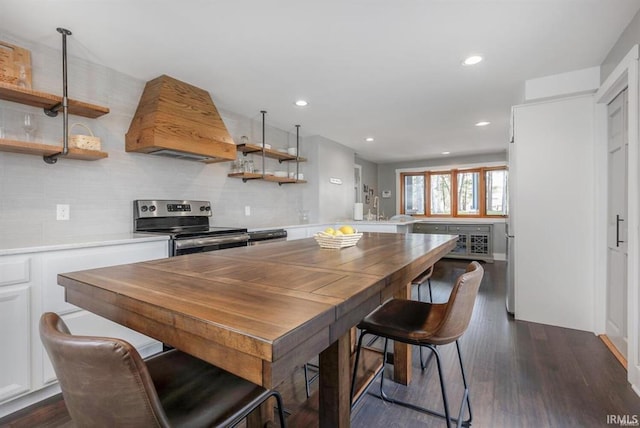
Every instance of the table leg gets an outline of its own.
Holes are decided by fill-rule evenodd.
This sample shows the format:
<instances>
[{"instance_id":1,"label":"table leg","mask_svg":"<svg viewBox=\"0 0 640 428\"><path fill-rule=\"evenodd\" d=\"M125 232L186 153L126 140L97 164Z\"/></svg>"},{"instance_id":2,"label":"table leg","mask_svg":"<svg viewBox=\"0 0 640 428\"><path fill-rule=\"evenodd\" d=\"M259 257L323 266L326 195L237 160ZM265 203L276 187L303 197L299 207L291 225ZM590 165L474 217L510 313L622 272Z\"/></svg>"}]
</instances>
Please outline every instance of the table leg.
<instances>
[{"instance_id":1,"label":"table leg","mask_svg":"<svg viewBox=\"0 0 640 428\"><path fill-rule=\"evenodd\" d=\"M411 382L412 364L411 346L395 341L394 344L394 381L401 384L407 385ZM394 294L394 298L403 299L411 299L411 282L406 287L399 289L397 293Z\"/></svg>"},{"instance_id":2,"label":"table leg","mask_svg":"<svg viewBox=\"0 0 640 428\"><path fill-rule=\"evenodd\" d=\"M319 408L320 428L344 428L350 426L351 407L350 392L350 335L348 331L320 354L319 359L320 374L319 379Z\"/></svg>"}]
</instances>

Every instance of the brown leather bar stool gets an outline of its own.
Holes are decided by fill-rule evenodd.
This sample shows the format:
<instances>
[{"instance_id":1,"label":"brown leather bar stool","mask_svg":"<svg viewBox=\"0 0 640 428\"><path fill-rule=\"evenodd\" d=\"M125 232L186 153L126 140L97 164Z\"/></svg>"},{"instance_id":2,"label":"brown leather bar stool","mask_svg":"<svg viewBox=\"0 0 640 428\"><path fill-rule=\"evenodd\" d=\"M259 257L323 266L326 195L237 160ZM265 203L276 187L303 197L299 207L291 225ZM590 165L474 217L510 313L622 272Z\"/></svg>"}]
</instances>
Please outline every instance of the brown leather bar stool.
<instances>
[{"instance_id":1,"label":"brown leather bar stool","mask_svg":"<svg viewBox=\"0 0 640 428\"><path fill-rule=\"evenodd\" d=\"M285 427L282 400L278 392L269 390L240 378L219 368L177 350L171 350L144 361L133 346L121 339L71 335L63 320L56 313L44 313L40 321L40 337L52 362L61 387L66 406L76 427L231 427L240 422L250 413L271 397L276 397L281 426Z\"/></svg>"},{"instance_id":2,"label":"brown leather bar stool","mask_svg":"<svg viewBox=\"0 0 640 428\"><path fill-rule=\"evenodd\" d=\"M418 300L421 301L421 287L427 283L428 287L430 302L433 302L431 282L431 278L433 273L434 265L432 265L426 270L412 281L412 286L415 285L417 286Z\"/></svg>"},{"instance_id":3,"label":"brown leather bar stool","mask_svg":"<svg viewBox=\"0 0 640 428\"><path fill-rule=\"evenodd\" d=\"M448 428L454 422L459 426L470 426L472 419L471 406L463 361L458 340L466 330L471 318L475 301L484 271L479 262L471 262L464 273L458 278L452 290L448 302L439 304L399 299L391 299L367 316L358 326L361 332L357 348L351 390L351 398L354 394L356 375L364 336L368 334L385 338L383 356L383 364L376 377L380 376L380 398L389 402L446 419ZM444 414L424 407L391 398L384 392L384 370L386 363L388 339L400 342L429 348L436 357L437 366L444 405ZM436 346L452 343L453 341L456 345L464 389L464 393L457 418L452 417L449 408L440 354ZM468 412L468 419L462 420L466 401Z\"/></svg>"}]
</instances>

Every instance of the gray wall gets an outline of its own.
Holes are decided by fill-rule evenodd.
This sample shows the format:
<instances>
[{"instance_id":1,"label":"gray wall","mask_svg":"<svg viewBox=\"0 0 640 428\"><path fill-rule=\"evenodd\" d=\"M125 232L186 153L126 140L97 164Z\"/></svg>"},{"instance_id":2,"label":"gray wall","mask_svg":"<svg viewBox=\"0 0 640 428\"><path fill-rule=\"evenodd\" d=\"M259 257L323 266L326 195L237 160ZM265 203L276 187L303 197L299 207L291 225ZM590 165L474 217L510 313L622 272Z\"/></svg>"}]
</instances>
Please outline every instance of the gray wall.
<instances>
[{"instance_id":1,"label":"gray wall","mask_svg":"<svg viewBox=\"0 0 640 428\"><path fill-rule=\"evenodd\" d=\"M640 12L635 15L635 16L623 32L604 60L601 66L601 82L604 82L618 64L635 44L640 43Z\"/></svg>"},{"instance_id":2,"label":"gray wall","mask_svg":"<svg viewBox=\"0 0 640 428\"><path fill-rule=\"evenodd\" d=\"M336 220L351 219L353 214L353 206L355 201L354 188L354 151L338 143L320 136L315 136L307 139L317 156L317 164L322 166L317 173L317 182L314 182L311 192L317 191L319 204L317 208L317 217L313 212L311 218L321 222L328 222ZM334 184L329 180L336 179L340 180L342 184Z\"/></svg>"}]
</instances>

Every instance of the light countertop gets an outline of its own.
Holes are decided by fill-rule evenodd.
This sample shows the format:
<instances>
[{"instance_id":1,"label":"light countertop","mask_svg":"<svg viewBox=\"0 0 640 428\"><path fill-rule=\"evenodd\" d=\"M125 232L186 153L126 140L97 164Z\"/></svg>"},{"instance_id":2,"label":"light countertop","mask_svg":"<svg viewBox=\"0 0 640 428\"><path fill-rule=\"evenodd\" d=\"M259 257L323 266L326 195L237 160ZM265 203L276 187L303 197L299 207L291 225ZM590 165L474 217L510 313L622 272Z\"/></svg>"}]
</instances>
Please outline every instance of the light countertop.
<instances>
[{"instance_id":1,"label":"light countertop","mask_svg":"<svg viewBox=\"0 0 640 428\"><path fill-rule=\"evenodd\" d=\"M80 236L75 236L46 240L40 240L26 241L23 239L12 239L0 241L0 256L5 255L22 254L49 251L63 250L103 246L156 241L168 241L169 235L155 235L131 233L121 233L123 234Z\"/></svg>"}]
</instances>

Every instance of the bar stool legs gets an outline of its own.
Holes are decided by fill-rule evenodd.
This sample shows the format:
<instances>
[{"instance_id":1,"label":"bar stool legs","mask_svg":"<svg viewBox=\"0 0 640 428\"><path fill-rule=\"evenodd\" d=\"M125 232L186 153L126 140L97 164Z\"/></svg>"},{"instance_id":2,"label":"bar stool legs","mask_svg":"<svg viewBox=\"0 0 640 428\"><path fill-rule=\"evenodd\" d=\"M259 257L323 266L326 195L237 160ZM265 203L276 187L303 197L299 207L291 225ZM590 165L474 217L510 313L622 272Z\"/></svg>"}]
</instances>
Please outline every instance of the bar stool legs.
<instances>
[{"instance_id":1,"label":"bar stool legs","mask_svg":"<svg viewBox=\"0 0 640 428\"><path fill-rule=\"evenodd\" d=\"M451 423L455 423L457 428L464 427L470 427L472 420L472 413L468 387L460 348L458 340L455 341L464 389L464 393L456 419L450 414L448 398L442 367L442 363L440 354L436 346L428 344L423 345L431 350L436 359L437 367L442 395L443 399L444 413L436 411L414 404L395 399L389 396L384 389L384 372L387 361L388 338L385 338L383 353L383 363L382 368L378 371L369 385L380 375L380 395L371 394L385 401L395 404L417 411L443 418L447 421L447 427L451 427ZM355 360L351 386L351 397L353 397L355 392L355 385L357 370L363 338L368 332L363 331L359 339ZM467 420L462 419L464 414L465 402L469 416ZM353 402L351 407L356 406L357 402Z\"/></svg>"},{"instance_id":2,"label":"bar stool legs","mask_svg":"<svg viewBox=\"0 0 640 428\"><path fill-rule=\"evenodd\" d=\"M319 368L317 365L309 363L305 363L304 366L304 373L305 381L306 395L307 399L309 398L311 394L310 389L311 383L315 381L319 376ZM310 378L309 376L309 368L310 368L316 371Z\"/></svg>"}]
</instances>

